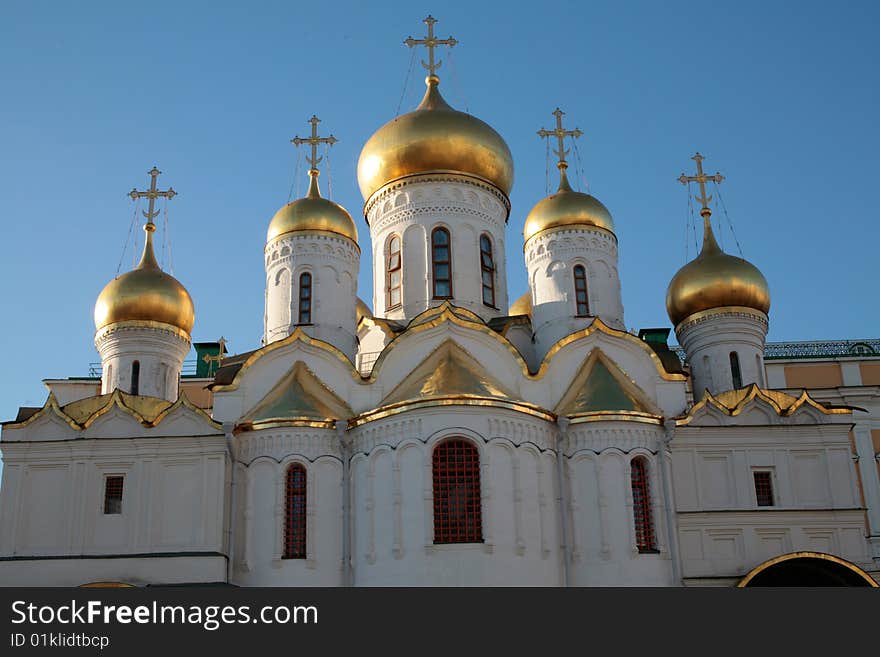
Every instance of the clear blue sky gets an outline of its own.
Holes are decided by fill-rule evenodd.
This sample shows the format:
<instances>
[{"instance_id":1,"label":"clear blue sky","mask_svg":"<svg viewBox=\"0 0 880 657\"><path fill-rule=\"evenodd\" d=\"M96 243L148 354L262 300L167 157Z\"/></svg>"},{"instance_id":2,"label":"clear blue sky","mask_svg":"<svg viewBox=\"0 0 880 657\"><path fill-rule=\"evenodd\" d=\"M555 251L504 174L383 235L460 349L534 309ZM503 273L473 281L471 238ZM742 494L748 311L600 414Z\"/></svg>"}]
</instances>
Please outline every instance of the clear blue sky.
<instances>
[{"instance_id":1,"label":"clear blue sky","mask_svg":"<svg viewBox=\"0 0 880 657\"><path fill-rule=\"evenodd\" d=\"M92 313L95 297L117 269L134 211L126 192L149 183L146 173L155 163L180 195L169 205L175 274L189 289L196 303L195 341L228 337L232 352L256 348L261 334L264 296L262 248L271 214L287 201L297 157L289 138L306 133L313 112L340 141L330 155L333 198L355 215L362 238L360 296L371 301L370 245L355 176L358 151L374 130L395 115L412 58L402 39L423 34L423 16L434 13L439 36L454 35L460 42L440 71L447 100L489 122L509 143L517 166L507 244L511 300L525 290L521 229L526 213L545 193L545 147L534 131L551 125L557 104L586 135L578 142L587 181L615 216L627 327L666 326L665 285L685 260L686 191L676 180L697 149L726 177L721 192L745 255L764 272L772 288L771 341L874 337L878 336L877 269L878 39L879 3L778 2L694 3L626 2L481 3L283 2L59 2L5 0L0 25L0 203L3 367L0 379L0 419L12 419L18 405L41 405L47 395L41 378L86 376L94 351ZM408 81L401 111L415 107L422 93L424 72L417 65ZM728 232L723 246L738 253ZM133 263L130 244L123 268Z\"/></svg>"}]
</instances>

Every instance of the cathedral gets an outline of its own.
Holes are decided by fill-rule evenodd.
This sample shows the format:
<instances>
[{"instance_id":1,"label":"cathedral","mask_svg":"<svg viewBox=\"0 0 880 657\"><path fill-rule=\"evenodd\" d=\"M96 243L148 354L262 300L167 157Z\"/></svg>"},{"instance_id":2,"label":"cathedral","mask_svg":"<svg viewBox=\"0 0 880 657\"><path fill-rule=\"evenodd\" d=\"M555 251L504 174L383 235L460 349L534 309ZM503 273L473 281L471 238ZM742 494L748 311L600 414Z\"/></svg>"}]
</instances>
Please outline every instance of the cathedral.
<instances>
[{"instance_id":1,"label":"cathedral","mask_svg":"<svg viewBox=\"0 0 880 657\"><path fill-rule=\"evenodd\" d=\"M379 127L361 149L357 173L372 251L373 285L371 305L356 296L361 249L357 224L348 210L321 195L318 147L333 145L312 117L310 136L293 140L309 151L308 191L267 220L263 341L250 352L227 354L223 343L192 343L196 305L182 283L161 269L154 254L155 200L174 197L173 189L161 191L156 167L148 190L130 194L147 202L144 250L138 266L107 283L94 304L95 344L101 361L94 377L48 380L49 396L41 408L23 407L0 433L3 467L0 489L0 584L34 586L227 584L237 586L632 586L877 585L880 573L880 360L876 342L777 349L766 343L771 305L769 285L755 264L722 251L713 233L709 188L723 177L704 173L702 155L681 182L697 189L703 224L702 250L670 280L665 304L677 344L669 345L669 327L626 331L614 218L599 198L574 190L569 181L566 142L581 132L564 128L562 111L555 111L555 128L538 132L554 144L559 187L525 214L523 261L508 263L505 253L515 163L506 142L488 123L450 106L442 96L435 49L457 43L434 35L434 18L426 18L427 36L404 43L426 49L426 90L419 106ZM510 303L507 267L526 267L529 291ZM192 348L198 356L195 374L183 371Z\"/></svg>"}]
</instances>

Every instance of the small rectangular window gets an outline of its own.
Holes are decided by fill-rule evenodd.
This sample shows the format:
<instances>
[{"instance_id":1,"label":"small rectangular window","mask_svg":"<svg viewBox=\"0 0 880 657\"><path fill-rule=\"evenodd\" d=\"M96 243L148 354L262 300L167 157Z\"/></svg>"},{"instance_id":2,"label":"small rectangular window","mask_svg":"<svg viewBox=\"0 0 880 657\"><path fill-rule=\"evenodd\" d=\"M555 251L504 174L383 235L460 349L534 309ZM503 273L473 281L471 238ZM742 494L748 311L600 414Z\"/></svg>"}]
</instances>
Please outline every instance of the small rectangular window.
<instances>
[{"instance_id":1,"label":"small rectangular window","mask_svg":"<svg viewBox=\"0 0 880 657\"><path fill-rule=\"evenodd\" d=\"M106 476L105 481L104 510L104 515L117 514L122 514L122 509L123 485L124 480L124 476Z\"/></svg>"},{"instance_id":2,"label":"small rectangular window","mask_svg":"<svg viewBox=\"0 0 880 657\"><path fill-rule=\"evenodd\" d=\"M768 470L757 470L753 472L757 505L762 507L771 506L775 506L772 481L772 473Z\"/></svg>"}]
</instances>

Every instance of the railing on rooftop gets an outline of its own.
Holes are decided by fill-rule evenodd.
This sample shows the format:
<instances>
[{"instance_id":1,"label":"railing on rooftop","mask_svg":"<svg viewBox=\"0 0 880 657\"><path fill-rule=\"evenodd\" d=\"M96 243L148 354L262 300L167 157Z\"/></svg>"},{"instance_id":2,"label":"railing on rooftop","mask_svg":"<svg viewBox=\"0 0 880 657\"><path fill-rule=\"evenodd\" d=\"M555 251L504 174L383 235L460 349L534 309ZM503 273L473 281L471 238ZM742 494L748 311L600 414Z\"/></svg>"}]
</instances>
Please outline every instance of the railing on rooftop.
<instances>
[{"instance_id":1,"label":"railing on rooftop","mask_svg":"<svg viewBox=\"0 0 880 657\"><path fill-rule=\"evenodd\" d=\"M195 377L197 372L197 359L184 360L181 376L186 377ZM89 365L89 378L101 378L102 374L102 362L91 362Z\"/></svg>"},{"instance_id":2,"label":"railing on rooftop","mask_svg":"<svg viewBox=\"0 0 880 657\"><path fill-rule=\"evenodd\" d=\"M765 344L764 360L811 359L834 358L880 358L880 339L865 339L857 340L783 342L773 342ZM671 348L683 363L687 360L684 350L681 346L675 346Z\"/></svg>"}]
</instances>

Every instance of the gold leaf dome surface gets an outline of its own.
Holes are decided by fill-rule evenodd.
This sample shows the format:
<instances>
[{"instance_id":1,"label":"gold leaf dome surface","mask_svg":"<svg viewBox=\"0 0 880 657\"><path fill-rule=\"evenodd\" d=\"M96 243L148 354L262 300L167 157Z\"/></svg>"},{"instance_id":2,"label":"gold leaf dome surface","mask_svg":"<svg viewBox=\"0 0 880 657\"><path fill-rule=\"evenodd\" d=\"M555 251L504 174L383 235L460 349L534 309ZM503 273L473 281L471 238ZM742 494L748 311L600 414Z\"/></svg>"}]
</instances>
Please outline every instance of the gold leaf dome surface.
<instances>
[{"instance_id":1,"label":"gold leaf dome surface","mask_svg":"<svg viewBox=\"0 0 880 657\"><path fill-rule=\"evenodd\" d=\"M531 292L527 291L516 300L510 307L508 312L509 316L522 315L527 315L531 317L532 308L531 307Z\"/></svg>"},{"instance_id":2,"label":"gold leaf dome surface","mask_svg":"<svg viewBox=\"0 0 880 657\"><path fill-rule=\"evenodd\" d=\"M185 287L172 276L162 271L157 262L153 251L152 234L155 227L150 224L145 228L147 234L143 254L140 262L134 270L124 273L108 283L100 293L95 305L94 316L96 331L117 322L133 321L151 321L171 325L189 334L193 327L195 316L193 301Z\"/></svg>"},{"instance_id":3,"label":"gold leaf dome surface","mask_svg":"<svg viewBox=\"0 0 880 657\"><path fill-rule=\"evenodd\" d=\"M696 258L682 267L672 279L667 289L666 302L668 316L674 325L678 325L681 321L698 312L721 307L740 306L768 313L770 306L770 295L768 283L758 268L744 259L724 253L716 242L708 218L704 223L704 238L701 252Z\"/></svg>"},{"instance_id":4,"label":"gold leaf dome surface","mask_svg":"<svg viewBox=\"0 0 880 657\"><path fill-rule=\"evenodd\" d=\"M356 302L356 323L359 323L361 319L365 318L372 319L373 315L370 309L364 301L359 297L357 297Z\"/></svg>"},{"instance_id":5,"label":"gold leaf dome surface","mask_svg":"<svg viewBox=\"0 0 880 657\"><path fill-rule=\"evenodd\" d=\"M388 182L410 175L433 172L451 172L474 176L489 182L508 196L512 188L514 171L512 156L508 146L498 133L485 122L469 114L455 110L442 97L438 89L439 79L432 76L427 78L427 91L420 105L413 111L393 119L376 131L362 149L358 163L358 182L365 201Z\"/></svg>"},{"instance_id":6,"label":"gold leaf dome surface","mask_svg":"<svg viewBox=\"0 0 880 657\"><path fill-rule=\"evenodd\" d=\"M547 229L565 226L593 226L614 232L614 226L612 216L608 209L594 196L573 190L568 183L564 168L562 168L559 188L557 192L539 201L527 215L523 232L524 240L528 241L531 237Z\"/></svg>"},{"instance_id":7,"label":"gold leaf dome surface","mask_svg":"<svg viewBox=\"0 0 880 657\"><path fill-rule=\"evenodd\" d=\"M348 238L357 243L358 235L355 224L350 214L341 206L320 196L317 181L317 173L311 176L309 190L306 196L287 204L277 211L270 222L267 234L267 243L284 234L301 231L318 231L333 232Z\"/></svg>"}]
</instances>

